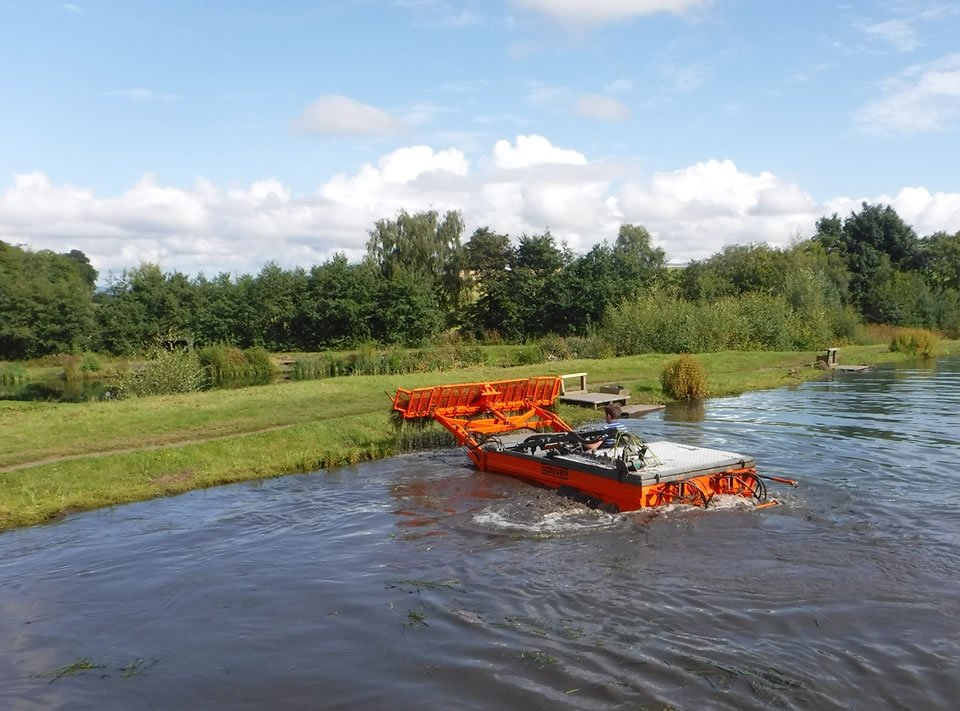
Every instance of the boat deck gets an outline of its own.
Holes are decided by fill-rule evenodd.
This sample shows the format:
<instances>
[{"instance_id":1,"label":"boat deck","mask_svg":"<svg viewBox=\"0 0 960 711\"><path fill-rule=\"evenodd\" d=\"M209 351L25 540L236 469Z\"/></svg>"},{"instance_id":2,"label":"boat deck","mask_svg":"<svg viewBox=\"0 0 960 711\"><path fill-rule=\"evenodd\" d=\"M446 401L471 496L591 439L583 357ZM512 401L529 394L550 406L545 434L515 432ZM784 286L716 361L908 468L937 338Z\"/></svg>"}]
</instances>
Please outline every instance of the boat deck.
<instances>
[{"instance_id":1,"label":"boat deck","mask_svg":"<svg viewBox=\"0 0 960 711\"><path fill-rule=\"evenodd\" d=\"M686 480L698 476L713 474L739 469L747 469L755 467L754 459L745 455L728 451L687 445L666 441L646 442L648 452L643 468L629 471L627 476L644 484ZM622 454L622 448L600 450L598 454L580 452L549 456L551 464L594 468L601 467L616 471L616 459Z\"/></svg>"},{"instance_id":2,"label":"boat deck","mask_svg":"<svg viewBox=\"0 0 960 711\"><path fill-rule=\"evenodd\" d=\"M625 406L629 399L629 395L597 392L571 391L559 397L560 402L597 409L606 405L615 403Z\"/></svg>"},{"instance_id":3,"label":"boat deck","mask_svg":"<svg viewBox=\"0 0 960 711\"><path fill-rule=\"evenodd\" d=\"M635 483L642 484L679 481L709 474L715 474L738 469L753 469L756 465L754 459L745 455L707 447L696 447L676 442L658 441L646 443L647 453L639 469L632 469L625 474ZM552 465L588 471L608 477L617 477L617 461L623 454L622 446L608 449L600 449L596 453L579 451L560 454L555 451L539 449L532 453L516 454L525 458L549 460ZM509 453L515 443L503 443Z\"/></svg>"}]
</instances>

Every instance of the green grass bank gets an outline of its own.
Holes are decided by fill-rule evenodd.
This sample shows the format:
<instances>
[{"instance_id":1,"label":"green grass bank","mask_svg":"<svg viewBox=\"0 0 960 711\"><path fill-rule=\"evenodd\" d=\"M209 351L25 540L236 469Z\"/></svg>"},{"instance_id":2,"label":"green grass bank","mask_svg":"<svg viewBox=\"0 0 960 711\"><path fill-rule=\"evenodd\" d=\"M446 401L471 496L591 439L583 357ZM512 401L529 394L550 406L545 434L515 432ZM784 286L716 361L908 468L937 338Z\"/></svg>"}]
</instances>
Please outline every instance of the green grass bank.
<instances>
[{"instance_id":1,"label":"green grass bank","mask_svg":"<svg viewBox=\"0 0 960 711\"><path fill-rule=\"evenodd\" d=\"M388 395L400 387L410 388L436 384L587 371L589 384L618 383L627 386L635 403L665 402L659 383L660 372L673 355L649 354L602 360L572 360L516 367L476 367L453 371L386 376L354 376L118 401L81 403L0 402L0 530L52 520L74 512L174 494L198 488L326 468L385 457L406 451L453 442L440 427L398 435L390 424ZM706 369L712 398L783 386L823 376L813 365L815 352L723 352L698 355ZM882 346L845 346L839 358L844 365L907 361L907 357ZM563 406L560 414L572 424L600 419L592 411ZM960 340L940 342L940 355L960 354Z\"/></svg>"}]
</instances>

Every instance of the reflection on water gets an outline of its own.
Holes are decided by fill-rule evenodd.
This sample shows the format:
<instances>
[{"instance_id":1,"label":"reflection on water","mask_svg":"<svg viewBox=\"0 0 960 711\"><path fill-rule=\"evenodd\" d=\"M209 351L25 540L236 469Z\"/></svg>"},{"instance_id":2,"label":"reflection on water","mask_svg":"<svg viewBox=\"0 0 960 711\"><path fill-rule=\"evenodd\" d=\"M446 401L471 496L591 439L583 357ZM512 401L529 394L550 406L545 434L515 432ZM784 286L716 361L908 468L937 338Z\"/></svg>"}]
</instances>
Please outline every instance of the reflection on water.
<instances>
[{"instance_id":1,"label":"reflection on water","mask_svg":"<svg viewBox=\"0 0 960 711\"><path fill-rule=\"evenodd\" d=\"M115 386L110 382L98 380L74 380L70 381L60 378L51 378L37 381L5 384L0 385L0 400L42 401L53 402L84 402L109 398L111 393Z\"/></svg>"},{"instance_id":2,"label":"reflection on water","mask_svg":"<svg viewBox=\"0 0 960 711\"><path fill-rule=\"evenodd\" d=\"M678 402L668 403L664 409L663 416L664 420L670 422L703 422L706 418L706 404L700 400L693 402Z\"/></svg>"},{"instance_id":3,"label":"reflection on water","mask_svg":"<svg viewBox=\"0 0 960 711\"><path fill-rule=\"evenodd\" d=\"M760 511L733 505L705 511L681 507L616 516L594 511L512 479L471 471L459 450L414 455L326 472L224 487L76 516L57 524L0 534L0 708L459 708L614 708L741 709L954 708L960 685L960 595L956 485L960 420L960 360L936 368L887 368L707 403L701 415L673 408L627 424L648 439L672 439L753 454L765 473L800 478L801 488L776 491L784 506ZM49 673L84 658L98 668L52 679Z\"/></svg>"}]
</instances>

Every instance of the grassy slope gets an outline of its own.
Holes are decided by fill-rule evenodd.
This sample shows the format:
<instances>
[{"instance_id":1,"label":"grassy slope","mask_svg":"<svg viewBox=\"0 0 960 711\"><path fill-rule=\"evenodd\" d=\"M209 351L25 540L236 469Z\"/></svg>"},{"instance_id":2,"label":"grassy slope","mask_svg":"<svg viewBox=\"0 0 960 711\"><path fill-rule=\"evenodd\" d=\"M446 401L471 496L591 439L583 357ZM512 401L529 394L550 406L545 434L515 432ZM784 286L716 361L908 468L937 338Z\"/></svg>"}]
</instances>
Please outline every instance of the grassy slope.
<instances>
[{"instance_id":1,"label":"grassy slope","mask_svg":"<svg viewBox=\"0 0 960 711\"><path fill-rule=\"evenodd\" d=\"M396 376L359 376L114 402L80 404L0 402L0 471L0 509L0 529L51 519L63 513L166 495L206 486L323 468L395 454L402 447L389 424L387 391L434 384L587 371L590 384L614 382L628 386L634 402L662 402L658 374L672 356L656 354L604 360L587 360L508 368L474 368L459 371ZM810 366L814 353L726 352L700 355L709 375L712 394L723 395L778 386L820 375ZM840 361L848 364L904 360L880 346L842 348ZM597 418L594 412L564 407L560 413L573 424ZM945 353L960 353L960 342L947 342L942 349Z\"/></svg>"}]
</instances>

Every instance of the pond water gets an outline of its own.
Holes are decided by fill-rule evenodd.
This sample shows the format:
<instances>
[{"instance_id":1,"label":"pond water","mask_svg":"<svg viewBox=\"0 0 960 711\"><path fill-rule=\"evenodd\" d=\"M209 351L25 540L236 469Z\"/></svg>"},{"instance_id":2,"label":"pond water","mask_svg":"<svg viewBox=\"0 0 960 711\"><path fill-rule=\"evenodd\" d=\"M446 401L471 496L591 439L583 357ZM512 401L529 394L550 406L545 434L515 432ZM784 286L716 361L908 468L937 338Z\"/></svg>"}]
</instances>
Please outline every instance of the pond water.
<instances>
[{"instance_id":1,"label":"pond water","mask_svg":"<svg viewBox=\"0 0 960 711\"><path fill-rule=\"evenodd\" d=\"M472 471L461 451L425 453L352 467L225 487L74 516L55 524L0 534L0 709L264 708L463 709L706 709L953 709L960 698L960 517L956 488L960 481L960 360L886 368L659 413L628 424L648 439L664 438L753 454L764 473L800 478L800 489L770 488L784 505L760 511L729 504L710 510L671 509L617 516L594 511L508 478Z\"/></svg>"}]
</instances>

